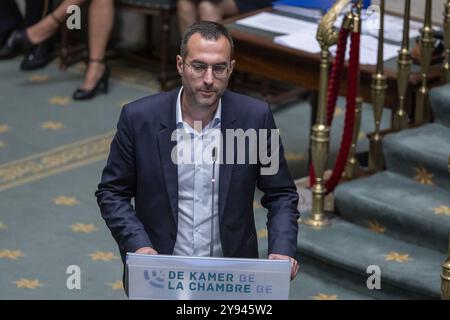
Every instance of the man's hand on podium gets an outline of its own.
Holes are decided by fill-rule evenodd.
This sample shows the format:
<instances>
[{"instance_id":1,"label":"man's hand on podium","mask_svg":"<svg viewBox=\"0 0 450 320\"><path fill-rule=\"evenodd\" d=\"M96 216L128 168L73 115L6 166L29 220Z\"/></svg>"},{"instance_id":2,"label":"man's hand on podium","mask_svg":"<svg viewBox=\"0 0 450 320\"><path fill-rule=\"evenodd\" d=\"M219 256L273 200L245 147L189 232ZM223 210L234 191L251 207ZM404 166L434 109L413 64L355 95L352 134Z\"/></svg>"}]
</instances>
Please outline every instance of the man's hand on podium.
<instances>
[{"instance_id":1,"label":"man's hand on podium","mask_svg":"<svg viewBox=\"0 0 450 320\"><path fill-rule=\"evenodd\" d=\"M146 254L155 255L159 253L151 247L143 247L139 249L134 253L142 254Z\"/></svg>"},{"instance_id":2,"label":"man's hand on podium","mask_svg":"<svg viewBox=\"0 0 450 320\"><path fill-rule=\"evenodd\" d=\"M298 272L299 268L298 262L293 258L288 256L279 254L275 254L271 253L270 255L269 253L268 259L281 260L290 260L291 266L291 281L295 278Z\"/></svg>"}]
</instances>

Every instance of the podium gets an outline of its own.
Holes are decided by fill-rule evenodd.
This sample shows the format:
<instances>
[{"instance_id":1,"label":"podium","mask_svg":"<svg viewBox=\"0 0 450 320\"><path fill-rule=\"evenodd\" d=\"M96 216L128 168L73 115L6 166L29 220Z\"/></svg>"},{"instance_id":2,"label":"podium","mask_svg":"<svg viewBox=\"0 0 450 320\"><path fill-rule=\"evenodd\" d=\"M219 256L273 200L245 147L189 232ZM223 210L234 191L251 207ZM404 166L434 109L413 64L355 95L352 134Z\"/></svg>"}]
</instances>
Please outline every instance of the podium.
<instances>
[{"instance_id":1,"label":"podium","mask_svg":"<svg viewBox=\"0 0 450 320\"><path fill-rule=\"evenodd\" d=\"M126 279L128 286L129 299L214 300L285 300L289 298L290 280L290 260L247 259L231 258L197 257L162 255L149 255L128 253L126 257Z\"/></svg>"}]
</instances>

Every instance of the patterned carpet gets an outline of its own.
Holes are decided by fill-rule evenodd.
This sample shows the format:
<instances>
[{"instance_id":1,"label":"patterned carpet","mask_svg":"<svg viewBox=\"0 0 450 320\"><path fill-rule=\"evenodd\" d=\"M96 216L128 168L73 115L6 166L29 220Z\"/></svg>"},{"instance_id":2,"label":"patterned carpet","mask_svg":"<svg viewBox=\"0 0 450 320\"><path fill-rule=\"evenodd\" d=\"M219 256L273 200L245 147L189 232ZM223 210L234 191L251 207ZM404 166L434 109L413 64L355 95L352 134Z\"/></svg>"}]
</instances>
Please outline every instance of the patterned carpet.
<instances>
[{"instance_id":1,"label":"patterned carpet","mask_svg":"<svg viewBox=\"0 0 450 320\"><path fill-rule=\"evenodd\" d=\"M450 97L450 84L430 89L430 102L436 121L385 136L383 143L383 151L387 170L368 177L341 184L334 192L336 208L343 220L340 221L341 226L330 232L335 240L331 246L317 241L306 250L317 252L322 251L316 257L360 275L364 274L368 264L377 264L383 272L384 292L391 298L402 297L413 294L422 299L439 299L441 295L441 280L442 264L447 257L450 225L450 188L448 166L450 151L450 127L449 123ZM330 252L337 252L344 247L348 249L345 255L331 257ZM401 289L394 293L385 287L391 285Z\"/></svg>"},{"instance_id":2,"label":"patterned carpet","mask_svg":"<svg viewBox=\"0 0 450 320\"><path fill-rule=\"evenodd\" d=\"M116 62L113 68L113 78L110 92L106 95L101 94L92 101L75 102L69 97L82 80L83 66L77 65L65 72L61 71L53 64L37 72L23 73L18 70L19 60L0 62L0 198L0 299L125 299L121 283L122 267L116 245L100 216L94 195L107 154L121 107L127 102L157 92L155 77L144 71L128 68ZM309 135L309 107L307 101L298 101L274 113L285 145L290 168L296 179L306 175L306 158ZM364 297L344 290L338 286L330 286L325 278L315 277L313 272L298 277L292 284L291 299L319 299L333 297L359 299ZM261 194L257 192L254 205L262 257L267 246L267 232L265 228L265 210L258 204ZM365 106L360 137L359 151L367 150L367 141L364 132L373 130L373 118L370 106ZM331 154L335 154L338 147L342 128L343 100L339 100L335 124L332 133ZM67 267L76 265L81 269L81 290L68 290L67 284L72 269ZM385 112L383 123L388 123L389 114Z\"/></svg>"}]
</instances>

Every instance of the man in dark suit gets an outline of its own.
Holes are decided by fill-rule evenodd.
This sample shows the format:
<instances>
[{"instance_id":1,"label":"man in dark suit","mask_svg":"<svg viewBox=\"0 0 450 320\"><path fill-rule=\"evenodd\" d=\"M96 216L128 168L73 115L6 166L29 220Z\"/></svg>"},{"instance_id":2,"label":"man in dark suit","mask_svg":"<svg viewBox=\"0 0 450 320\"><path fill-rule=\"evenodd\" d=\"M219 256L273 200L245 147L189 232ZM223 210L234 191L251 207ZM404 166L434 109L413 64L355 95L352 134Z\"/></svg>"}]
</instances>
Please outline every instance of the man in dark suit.
<instances>
[{"instance_id":1,"label":"man in dark suit","mask_svg":"<svg viewBox=\"0 0 450 320\"><path fill-rule=\"evenodd\" d=\"M200 256L259 258L253 208L255 185L265 193L260 203L268 210L268 246L269 259L290 259L292 280L298 272L296 256L298 225L298 195L287 165L272 114L267 103L225 90L234 65L232 40L224 26L213 22L200 22L191 26L183 36L180 53L177 57L177 68L182 80L183 87L144 98L131 103L123 108L105 169L96 194L102 215L118 244L123 261L127 252ZM246 133L243 144L236 145L235 137ZM135 208L129 203L134 196ZM252 132L257 139L250 139Z\"/></svg>"}]
</instances>

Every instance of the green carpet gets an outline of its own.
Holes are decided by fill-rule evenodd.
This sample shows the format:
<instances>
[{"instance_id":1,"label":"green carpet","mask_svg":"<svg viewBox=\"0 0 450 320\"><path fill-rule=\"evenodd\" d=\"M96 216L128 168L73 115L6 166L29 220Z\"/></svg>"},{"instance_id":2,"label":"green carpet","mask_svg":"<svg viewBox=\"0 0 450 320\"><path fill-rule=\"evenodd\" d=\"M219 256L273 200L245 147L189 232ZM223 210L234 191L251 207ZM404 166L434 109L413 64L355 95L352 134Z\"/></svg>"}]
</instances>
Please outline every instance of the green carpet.
<instances>
[{"instance_id":1,"label":"green carpet","mask_svg":"<svg viewBox=\"0 0 450 320\"><path fill-rule=\"evenodd\" d=\"M0 63L0 210L0 299L125 299L121 286L122 267L117 247L101 218L94 195L108 151L109 146L122 105L137 98L157 92L155 79L142 81L141 70L113 67L111 89L107 95L101 94L91 101L75 102L70 99L72 93L82 80L82 68L76 66L65 72L59 71L54 64L36 72L26 73L18 71L19 59ZM287 158L293 175L297 178L305 176L309 133L310 108L306 101L299 101L275 112L275 117L285 144ZM368 295L343 286L340 280L324 276L314 264L305 264L291 288L291 299L321 299L325 298L366 299ZM267 233L265 229L265 210L259 206L260 192L255 196L255 211L261 257L265 257L267 249ZM330 165L338 148L341 134L344 100L340 98L332 135ZM69 290L66 286L66 270L71 264L81 267L81 290ZM371 107L365 104L359 150L367 150L367 140L363 132L373 131L373 117ZM390 115L385 113L382 126L387 127Z\"/></svg>"},{"instance_id":2,"label":"green carpet","mask_svg":"<svg viewBox=\"0 0 450 320\"><path fill-rule=\"evenodd\" d=\"M364 179L360 179L349 184L344 184L335 191L336 203L343 217L364 227L368 227L374 230L383 230L384 233L399 239L406 239L410 242L439 251L445 254L447 250L450 221L450 215L439 214L438 207L450 207L450 200L449 193L444 190L427 185L420 184L411 179L387 171ZM408 200L400 203L398 199ZM345 196L351 192L351 197Z\"/></svg>"},{"instance_id":3,"label":"green carpet","mask_svg":"<svg viewBox=\"0 0 450 320\"><path fill-rule=\"evenodd\" d=\"M449 111L450 105L449 107L450 101L450 84L446 84L448 85L441 86L437 88L430 91L429 95L430 99L430 103L432 107L436 122L441 123L446 126L450 128L450 115Z\"/></svg>"},{"instance_id":4,"label":"green carpet","mask_svg":"<svg viewBox=\"0 0 450 320\"><path fill-rule=\"evenodd\" d=\"M428 183L446 190L450 190L450 180L448 174L448 160L450 153L450 127L444 125L439 123L432 123L414 129L406 130L394 135L388 135L384 142L384 151L387 167L392 171L400 174L409 178L428 179Z\"/></svg>"},{"instance_id":5,"label":"green carpet","mask_svg":"<svg viewBox=\"0 0 450 320\"><path fill-rule=\"evenodd\" d=\"M106 157L121 107L125 103L156 91L113 80L108 95L101 94L92 101L74 102L70 97L73 91L82 82L82 75L75 67L69 72L62 72L52 65L38 72L26 73L18 71L19 59L0 63L0 103L1 107L0 128L0 299L124 299L121 283L122 267L116 246L100 215L94 195ZM66 286L66 268L72 264L81 268L81 290L69 290Z\"/></svg>"},{"instance_id":6,"label":"green carpet","mask_svg":"<svg viewBox=\"0 0 450 320\"><path fill-rule=\"evenodd\" d=\"M369 276L366 272L367 267L371 265L379 266L381 271L381 288L384 293L389 292L388 286L401 289L405 292L400 297L398 292L392 292L391 298L405 298L414 294L421 295L421 298L438 298L440 285L440 266L444 259L444 255L433 250L412 245L406 242L398 241L381 233L371 232L365 228L359 227L337 218L332 227L321 230L303 228L299 238L299 249L306 257L314 257L318 260L340 269L354 273L360 276L360 286L365 289L367 295L378 294L376 289L372 292L366 288L366 281ZM408 255L403 257L392 254L395 252Z\"/></svg>"}]
</instances>

